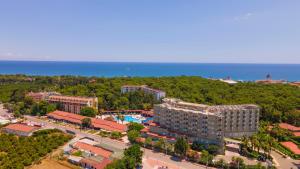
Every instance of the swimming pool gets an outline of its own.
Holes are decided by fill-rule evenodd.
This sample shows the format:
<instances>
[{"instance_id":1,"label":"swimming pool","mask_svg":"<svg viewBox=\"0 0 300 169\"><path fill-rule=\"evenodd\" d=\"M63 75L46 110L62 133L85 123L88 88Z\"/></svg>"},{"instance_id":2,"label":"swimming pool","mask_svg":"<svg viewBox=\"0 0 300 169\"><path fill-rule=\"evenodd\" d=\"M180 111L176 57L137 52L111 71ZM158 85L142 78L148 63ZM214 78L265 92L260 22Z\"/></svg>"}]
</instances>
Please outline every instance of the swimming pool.
<instances>
[{"instance_id":1,"label":"swimming pool","mask_svg":"<svg viewBox=\"0 0 300 169\"><path fill-rule=\"evenodd\" d=\"M125 115L124 117L124 121L127 122L131 122L142 123L142 120L140 119L135 118L129 115ZM115 117L115 120L119 120L118 117Z\"/></svg>"}]
</instances>

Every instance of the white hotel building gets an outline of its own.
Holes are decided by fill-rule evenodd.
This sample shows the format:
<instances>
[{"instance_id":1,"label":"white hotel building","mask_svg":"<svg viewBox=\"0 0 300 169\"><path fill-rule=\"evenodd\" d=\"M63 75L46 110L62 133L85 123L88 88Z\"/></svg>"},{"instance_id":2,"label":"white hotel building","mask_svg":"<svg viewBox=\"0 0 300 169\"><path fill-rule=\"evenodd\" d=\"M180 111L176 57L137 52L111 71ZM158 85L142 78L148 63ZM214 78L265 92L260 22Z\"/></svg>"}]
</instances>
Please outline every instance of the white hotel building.
<instances>
[{"instance_id":1,"label":"white hotel building","mask_svg":"<svg viewBox=\"0 0 300 169\"><path fill-rule=\"evenodd\" d=\"M145 85L138 86L132 85L124 85L126 86L122 86L121 90L121 94L122 93L132 92L140 90L146 93L154 95L155 99L158 100L162 99L162 98L166 97L166 92L159 90L151 88Z\"/></svg>"},{"instance_id":2,"label":"white hotel building","mask_svg":"<svg viewBox=\"0 0 300 169\"><path fill-rule=\"evenodd\" d=\"M190 142L195 141L223 146L224 137L236 137L249 136L255 133L258 129L260 108L256 105L251 104L237 105L227 105L213 106L184 102L178 99L173 99L165 98L163 103L154 106L154 119L152 124L150 124L150 132L169 137L175 137L186 136Z\"/></svg>"}]
</instances>

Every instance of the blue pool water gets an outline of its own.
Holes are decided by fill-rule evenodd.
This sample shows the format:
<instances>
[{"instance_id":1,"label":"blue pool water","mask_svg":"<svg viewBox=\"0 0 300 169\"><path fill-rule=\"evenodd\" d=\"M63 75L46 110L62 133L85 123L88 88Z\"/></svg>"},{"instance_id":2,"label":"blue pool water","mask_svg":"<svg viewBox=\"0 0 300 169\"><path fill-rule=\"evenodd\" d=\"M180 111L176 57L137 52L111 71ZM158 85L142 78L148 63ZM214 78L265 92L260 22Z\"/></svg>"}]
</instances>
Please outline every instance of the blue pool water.
<instances>
[{"instance_id":1,"label":"blue pool water","mask_svg":"<svg viewBox=\"0 0 300 169\"><path fill-rule=\"evenodd\" d=\"M131 122L142 123L142 120L137 119L129 115L125 115L124 117L124 121L127 122ZM115 120L119 120L116 116L115 119Z\"/></svg>"}]
</instances>

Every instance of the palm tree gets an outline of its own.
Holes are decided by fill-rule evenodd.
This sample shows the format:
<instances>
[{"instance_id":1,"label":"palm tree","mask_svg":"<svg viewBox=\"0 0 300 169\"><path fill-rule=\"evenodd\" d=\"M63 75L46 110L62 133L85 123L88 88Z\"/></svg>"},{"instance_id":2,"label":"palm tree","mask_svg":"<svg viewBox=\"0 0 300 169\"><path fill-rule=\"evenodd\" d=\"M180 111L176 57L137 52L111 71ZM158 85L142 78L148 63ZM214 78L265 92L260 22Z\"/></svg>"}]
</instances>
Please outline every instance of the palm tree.
<instances>
[{"instance_id":1,"label":"palm tree","mask_svg":"<svg viewBox=\"0 0 300 169\"><path fill-rule=\"evenodd\" d=\"M122 123L122 125L125 119L125 116L123 115L121 115L119 119L120 119Z\"/></svg>"},{"instance_id":2,"label":"palm tree","mask_svg":"<svg viewBox=\"0 0 300 169\"><path fill-rule=\"evenodd\" d=\"M119 113L117 113L117 117L118 121L121 120L121 114Z\"/></svg>"},{"instance_id":3,"label":"palm tree","mask_svg":"<svg viewBox=\"0 0 300 169\"><path fill-rule=\"evenodd\" d=\"M257 134L252 135L250 138L251 140L252 150L255 151L256 147L259 153L260 147L261 146L259 140L258 142L258 138Z\"/></svg>"},{"instance_id":4,"label":"palm tree","mask_svg":"<svg viewBox=\"0 0 300 169\"><path fill-rule=\"evenodd\" d=\"M242 138L242 143L245 147L247 150L249 147L249 143L250 141L248 137L244 136Z\"/></svg>"}]
</instances>

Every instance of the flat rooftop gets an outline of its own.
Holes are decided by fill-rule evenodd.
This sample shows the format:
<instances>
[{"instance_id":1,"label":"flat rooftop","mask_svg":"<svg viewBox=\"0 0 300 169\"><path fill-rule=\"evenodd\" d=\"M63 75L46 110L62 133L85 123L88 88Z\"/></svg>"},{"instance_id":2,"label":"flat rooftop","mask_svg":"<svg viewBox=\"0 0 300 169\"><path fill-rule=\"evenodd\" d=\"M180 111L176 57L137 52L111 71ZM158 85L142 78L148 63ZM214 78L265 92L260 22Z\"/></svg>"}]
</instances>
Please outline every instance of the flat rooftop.
<instances>
[{"instance_id":1,"label":"flat rooftop","mask_svg":"<svg viewBox=\"0 0 300 169\"><path fill-rule=\"evenodd\" d=\"M241 110L256 109L260 108L256 105L252 104L231 105L221 105L209 106L209 105L193 103L185 102L179 99L171 98L165 98L164 100L163 98L163 103L157 106L164 107L170 109L184 111L194 113L200 113L210 115L208 114L217 115L221 115L221 113L225 110Z\"/></svg>"}]
</instances>

